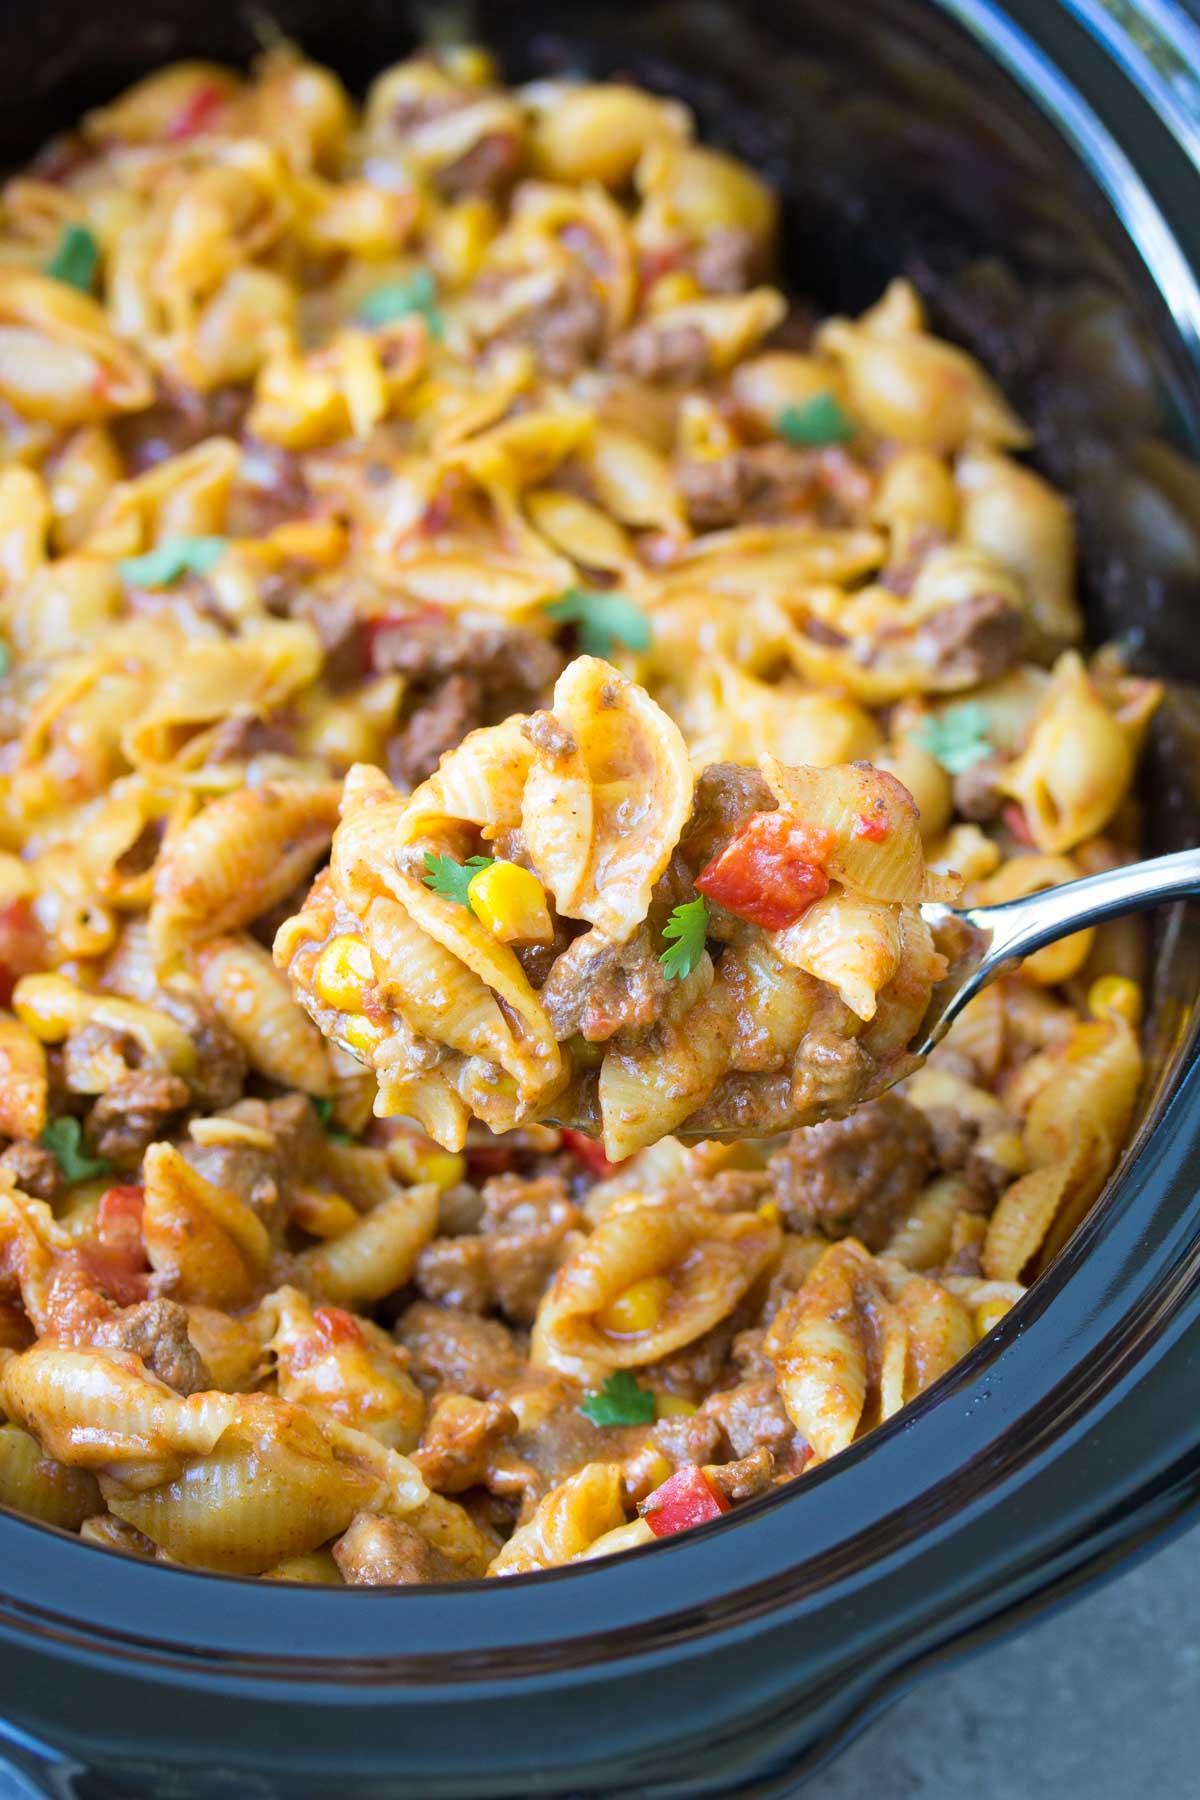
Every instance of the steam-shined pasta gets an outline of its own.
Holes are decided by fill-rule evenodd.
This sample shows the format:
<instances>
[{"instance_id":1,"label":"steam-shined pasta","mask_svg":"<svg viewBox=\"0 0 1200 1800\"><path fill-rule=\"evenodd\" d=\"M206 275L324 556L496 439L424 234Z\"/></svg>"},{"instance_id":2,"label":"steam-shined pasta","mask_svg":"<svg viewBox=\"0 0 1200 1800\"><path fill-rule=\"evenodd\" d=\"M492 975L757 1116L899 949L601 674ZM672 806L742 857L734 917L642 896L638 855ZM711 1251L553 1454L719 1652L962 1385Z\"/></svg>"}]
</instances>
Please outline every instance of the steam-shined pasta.
<instances>
[{"instance_id":1,"label":"steam-shined pasta","mask_svg":"<svg viewBox=\"0 0 1200 1800\"><path fill-rule=\"evenodd\" d=\"M900 278L864 314L812 324L775 283L777 198L753 169L699 142L688 106L626 83L557 78L508 89L478 47L431 50L379 73L359 106L333 74L279 43L246 74L195 61L164 68L93 111L0 191L0 1504L116 1552L268 1580L404 1586L581 1565L650 1543L794 1481L898 1413L1000 1322L1101 1194L1137 1107L1144 955L1129 921L1050 946L974 1000L926 1067L911 1074L908 1046L945 961L918 909L923 898L1005 899L1115 864L1138 851L1133 773L1160 687L1082 644L1073 508L1025 458L1032 434L973 357L938 337L915 286Z\"/></svg>"}]
</instances>

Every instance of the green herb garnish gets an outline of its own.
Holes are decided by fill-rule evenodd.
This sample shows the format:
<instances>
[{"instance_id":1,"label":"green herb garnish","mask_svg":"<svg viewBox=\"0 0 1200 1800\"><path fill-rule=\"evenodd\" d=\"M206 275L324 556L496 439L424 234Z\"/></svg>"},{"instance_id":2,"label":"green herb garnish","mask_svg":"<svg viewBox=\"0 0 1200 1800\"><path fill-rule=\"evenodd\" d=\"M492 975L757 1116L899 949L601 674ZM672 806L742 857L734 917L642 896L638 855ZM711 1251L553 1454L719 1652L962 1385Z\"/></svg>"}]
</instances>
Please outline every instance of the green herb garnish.
<instances>
[{"instance_id":1,"label":"green herb garnish","mask_svg":"<svg viewBox=\"0 0 1200 1800\"><path fill-rule=\"evenodd\" d=\"M782 410L777 419L777 429L780 435L793 444L806 447L821 447L848 441L856 435L856 428L832 393L825 392L816 395L801 405L789 405Z\"/></svg>"},{"instance_id":2,"label":"green herb garnish","mask_svg":"<svg viewBox=\"0 0 1200 1800\"><path fill-rule=\"evenodd\" d=\"M380 326L414 315L419 315L424 319L431 338L441 339L445 323L437 304L437 287L432 273L423 267L408 278L387 283L373 290L359 303L358 316L367 325Z\"/></svg>"},{"instance_id":3,"label":"green herb garnish","mask_svg":"<svg viewBox=\"0 0 1200 1800\"><path fill-rule=\"evenodd\" d=\"M912 735L913 741L930 754L952 775L960 774L991 754L993 747L987 734L990 722L986 708L980 702L971 701L947 709L939 715L925 719Z\"/></svg>"},{"instance_id":4,"label":"green herb garnish","mask_svg":"<svg viewBox=\"0 0 1200 1800\"><path fill-rule=\"evenodd\" d=\"M333 1101L325 1096L312 1097L312 1103L326 1135L331 1142L342 1144L352 1144L356 1141L352 1135L333 1124Z\"/></svg>"},{"instance_id":5,"label":"green herb garnish","mask_svg":"<svg viewBox=\"0 0 1200 1800\"><path fill-rule=\"evenodd\" d=\"M663 927L663 938L676 940L661 954L660 960L667 979L685 978L693 972L705 950L708 921L707 904L702 895L692 901L676 906Z\"/></svg>"},{"instance_id":6,"label":"green herb garnish","mask_svg":"<svg viewBox=\"0 0 1200 1800\"><path fill-rule=\"evenodd\" d=\"M629 598L618 592L571 589L544 609L548 616L558 622L575 626L580 650L585 654L605 658L611 654L615 642L630 649L643 651L649 648L652 636L650 622Z\"/></svg>"},{"instance_id":7,"label":"green herb garnish","mask_svg":"<svg viewBox=\"0 0 1200 1800\"><path fill-rule=\"evenodd\" d=\"M40 1135L40 1144L53 1154L68 1182L77 1182L109 1174L111 1165L105 1158L92 1156L83 1144L82 1125L75 1116L64 1116L50 1121Z\"/></svg>"},{"instance_id":8,"label":"green herb garnish","mask_svg":"<svg viewBox=\"0 0 1200 1800\"><path fill-rule=\"evenodd\" d=\"M10 652L7 644L0 639L0 677L6 675L10 666Z\"/></svg>"},{"instance_id":9,"label":"green herb garnish","mask_svg":"<svg viewBox=\"0 0 1200 1800\"><path fill-rule=\"evenodd\" d=\"M68 284L85 293L91 293L99 259L99 247L92 231L85 225L74 223L64 227L54 254L45 271L47 275Z\"/></svg>"},{"instance_id":10,"label":"green herb garnish","mask_svg":"<svg viewBox=\"0 0 1200 1800\"><path fill-rule=\"evenodd\" d=\"M475 873L490 866L495 859L481 856L470 857L464 865L448 854L443 855L425 852L424 862L427 872L423 879L425 884L438 896L469 908L468 887Z\"/></svg>"},{"instance_id":11,"label":"green herb garnish","mask_svg":"<svg viewBox=\"0 0 1200 1800\"><path fill-rule=\"evenodd\" d=\"M588 1393L578 1407L580 1413L598 1426L617 1426L647 1423L655 1419L657 1410L655 1394L650 1390L642 1388L628 1370L616 1370L606 1378L601 1389Z\"/></svg>"},{"instance_id":12,"label":"green herb garnish","mask_svg":"<svg viewBox=\"0 0 1200 1800\"><path fill-rule=\"evenodd\" d=\"M203 575L213 567L226 549L227 539L217 536L183 536L169 539L143 555L124 559L119 565L122 578L140 587L155 589L168 587L185 574Z\"/></svg>"}]
</instances>

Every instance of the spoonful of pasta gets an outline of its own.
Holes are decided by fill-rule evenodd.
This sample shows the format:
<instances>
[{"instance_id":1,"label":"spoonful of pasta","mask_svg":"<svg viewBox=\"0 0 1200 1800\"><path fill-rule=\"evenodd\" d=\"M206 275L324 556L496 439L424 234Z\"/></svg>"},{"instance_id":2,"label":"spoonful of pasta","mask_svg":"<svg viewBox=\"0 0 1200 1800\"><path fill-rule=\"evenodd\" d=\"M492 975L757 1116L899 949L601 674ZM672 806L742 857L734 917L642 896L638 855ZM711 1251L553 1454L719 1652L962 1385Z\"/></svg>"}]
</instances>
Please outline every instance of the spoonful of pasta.
<instances>
[{"instance_id":1,"label":"spoonful of pasta","mask_svg":"<svg viewBox=\"0 0 1200 1800\"><path fill-rule=\"evenodd\" d=\"M999 905L956 908L962 882L926 866L916 804L897 777L864 763L794 768L766 756L758 769L722 762L695 774L680 730L646 692L601 659L579 656L560 676L550 709L472 732L410 796L401 795L378 769L359 764L348 773L329 865L276 937L274 956L323 1033L374 1071L380 1116L407 1115L447 1149L460 1149L472 1118L499 1132L539 1119L597 1136L614 1163L670 1134L687 1139L767 1135L844 1114L911 1072L988 980L1018 959L1100 920L1200 890L1200 850L1110 871Z\"/></svg>"}]
</instances>

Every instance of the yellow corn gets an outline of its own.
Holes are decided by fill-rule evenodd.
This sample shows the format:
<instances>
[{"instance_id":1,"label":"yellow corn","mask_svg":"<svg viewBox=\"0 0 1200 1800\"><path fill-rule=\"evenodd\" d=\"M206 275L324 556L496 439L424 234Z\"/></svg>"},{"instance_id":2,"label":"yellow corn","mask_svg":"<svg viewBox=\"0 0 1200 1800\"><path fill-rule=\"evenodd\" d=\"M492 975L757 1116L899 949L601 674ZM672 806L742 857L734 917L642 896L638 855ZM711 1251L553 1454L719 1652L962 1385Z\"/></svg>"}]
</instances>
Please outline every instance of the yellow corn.
<instances>
[{"instance_id":1,"label":"yellow corn","mask_svg":"<svg viewBox=\"0 0 1200 1800\"><path fill-rule=\"evenodd\" d=\"M781 1213L779 1205L773 1200L768 1199L761 1202L757 1209L758 1216L771 1225L781 1223Z\"/></svg>"},{"instance_id":2,"label":"yellow corn","mask_svg":"<svg viewBox=\"0 0 1200 1800\"><path fill-rule=\"evenodd\" d=\"M1143 998L1140 985L1132 979L1114 974L1098 977L1090 986L1087 997L1088 1010L1098 1019L1117 1015L1132 1026L1138 1025L1142 1016Z\"/></svg>"},{"instance_id":3,"label":"yellow corn","mask_svg":"<svg viewBox=\"0 0 1200 1800\"><path fill-rule=\"evenodd\" d=\"M681 1396L660 1392L657 1396L657 1411L659 1417L691 1416L697 1412L697 1405Z\"/></svg>"},{"instance_id":4,"label":"yellow corn","mask_svg":"<svg viewBox=\"0 0 1200 1800\"><path fill-rule=\"evenodd\" d=\"M647 1492L650 1492L670 1478L675 1471L673 1463L660 1451L656 1451L639 1470L640 1483L644 1482ZM651 1441L647 1439L647 1448L651 1448Z\"/></svg>"},{"instance_id":5,"label":"yellow corn","mask_svg":"<svg viewBox=\"0 0 1200 1800\"><path fill-rule=\"evenodd\" d=\"M383 1036L382 1030L362 1015L354 1015L342 1022L339 1028L339 1041L360 1059L368 1060Z\"/></svg>"},{"instance_id":6,"label":"yellow corn","mask_svg":"<svg viewBox=\"0 0 1200 1800\"><path fill-rule=\"evenodd\" d=\"M553 927L542 886L531 872L514 863L498 860L476 873L470 881L467 892L470 906L475 915L501 943L550 943L553 938Z\"/></svg>"},{"instance_id":7,"label":"yellow corn","mask_svg":"<svg viewBox=\"0 0 1200 1800\"><path fill-rule=\"evenodd\" d=\"M495 82L497 78L497 66L490 52L480 45L467 43L446 46L440 52L439 59L444 70L453 81L472 86L486 86Z\"/></svg>"},{"instance_id":8,"label":"yellow corn","mask_svg":"<svg viewBox=\"0 0 1200 1800\"><path fill-rule=\"evenodd\" d=\"M72 1030L86 1021L90 1013L86 997L74 984L57 974L25 975L16 984L13 995L13 1011L34 1036L44 1043L56 1043L66 1038Z\"/></svg>"},{"instance_id":9,"label":"yellow corn","mask_svg":"<svg viewBox=\"0 0 1200 1800\"><path fill-rule=\"evenodd\" d=\"M319 954L312 981L318 996L323 1002L339 1011L354 1012L361 1008L364 987L373 977L370 953L364 940L350 933L333 938Z\"/></svg>"},{"instance_id":10,"label":"yellow corn","mask_svg":"<svg viewBox=\"0 0 1200 1800\"><path fill-rule=\"evenodd\" d=\"M463 1155L432 1146L426 1147L402 1138L393 1141L388 1150L389 1168L401 1179L412 1184L433 1183L441 1192L454 1186L465 1178L467 1164Z\"/></svg>"},{"instance_id":11,"label":"yellow corn","mask_svg":"<svg viewBox=\"0 0 1200 1800\"><path fill-rule=\"evenodd\" d=\"M602 1330L619 1335L638 1335L652 1330L658 1323L672 1291L671 1282L664 1276L651 1276L636 1282L615 1297L598 1315L598 1322Z\"/></svg>"},{"instance_id":12,"label":"yellow corn","mask_svg":"<svg viewBox=\"0 0 1200 1800\"><path fill-rule=\"evenodd\" d=\"M653 283L648 296L648 309L655 313L688 303L702 297L703 291L695 276L685 271L673 271L665 274Z\"/></svg>"}]
</instances>

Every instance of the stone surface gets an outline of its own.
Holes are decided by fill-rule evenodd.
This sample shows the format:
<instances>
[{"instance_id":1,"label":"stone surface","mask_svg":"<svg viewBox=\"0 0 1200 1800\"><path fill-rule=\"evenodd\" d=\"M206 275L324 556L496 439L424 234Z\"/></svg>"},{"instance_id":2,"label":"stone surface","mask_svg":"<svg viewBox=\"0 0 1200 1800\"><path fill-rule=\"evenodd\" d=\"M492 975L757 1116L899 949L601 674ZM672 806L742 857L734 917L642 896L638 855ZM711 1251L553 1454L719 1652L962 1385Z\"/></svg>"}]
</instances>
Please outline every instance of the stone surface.
<instances>
[{"instance_id":1,"label":"stone surface","mask_svg":"<svg viewBox=\"0 0 1200 1800\"><path fill-rule=\"evenodd\" d=\"M945 1800L962 1794L980 1800L1186 1800L1200 1794L1200 1761L1194 1725L1200 1711L1200 1530L1192 1530L1112 1582L1004 1643L929 1677L874 1723L837 1761L803 1787L803 1800Z\"/></svg>"}]
</instances>

